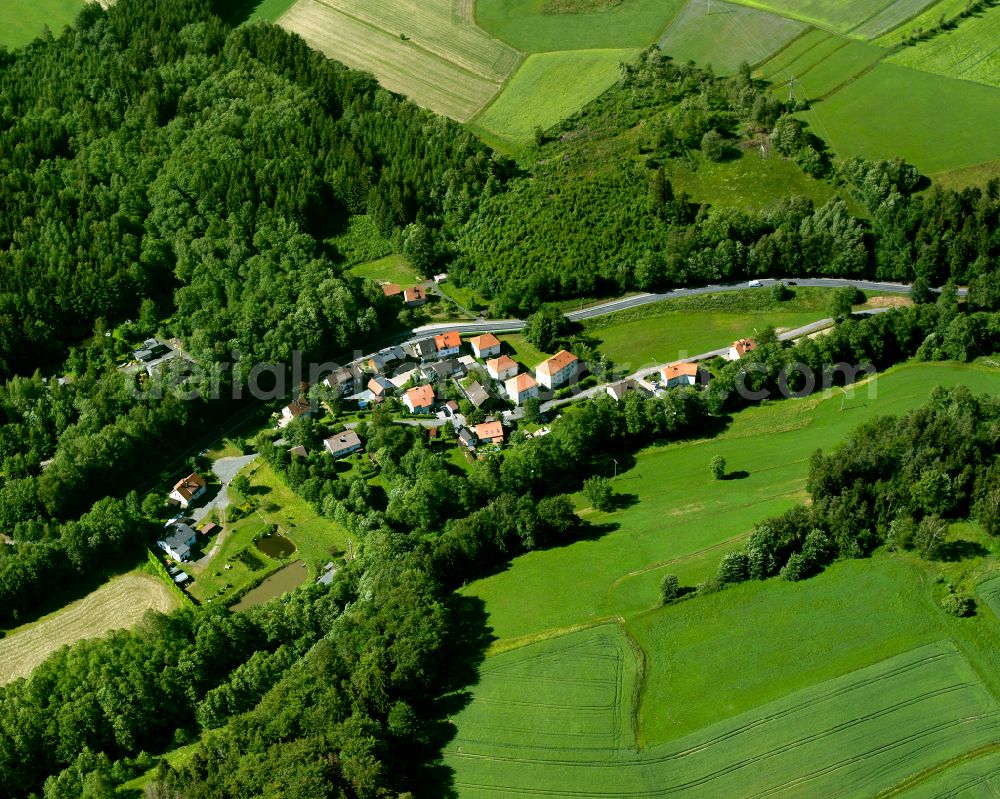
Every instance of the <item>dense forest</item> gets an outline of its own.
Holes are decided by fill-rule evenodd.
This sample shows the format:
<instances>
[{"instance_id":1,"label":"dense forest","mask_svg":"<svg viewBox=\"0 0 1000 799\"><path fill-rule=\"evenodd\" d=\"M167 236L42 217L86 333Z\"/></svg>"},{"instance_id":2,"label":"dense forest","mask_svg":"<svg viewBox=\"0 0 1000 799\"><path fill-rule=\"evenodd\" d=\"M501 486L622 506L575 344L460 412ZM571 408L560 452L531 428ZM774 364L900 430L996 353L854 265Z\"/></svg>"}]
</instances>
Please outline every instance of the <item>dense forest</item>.
<instances>
[{"instance_id":1,"label":"dense forest","mask_svg":"<svg viewBox=\"0 0 1000 799\"><path fill-rule=\"evenodd\" d=\"M675 63L653 48L627 69L620 83L570 119L548 131L526 165L525 174L486 194L459 235L453 276L491 298L495 314L526 314L547 300L584 296L610 296L630 290L661 291L674 286L766 276L811 276L866 277L941 285L949 281L980 283L979 294L986 308L1000 308L1000 293L995 278L1000 250L1000 180L993 180L986 189L919 191L926 187L914 167L901 162L868 162L858 158L834 167L822 145L747 68L732 78L720 78L691 65ZM772 157L793 159L807 172L831 181L865 213L863 219L853 216L845 200L836 197L817 209L808 198L792 196L756 212L696 203L672 186L667 168L673 160L696 164L691 154L700 151L708 160L726 160L768 141Z\"/></svg>"}]
</instances>

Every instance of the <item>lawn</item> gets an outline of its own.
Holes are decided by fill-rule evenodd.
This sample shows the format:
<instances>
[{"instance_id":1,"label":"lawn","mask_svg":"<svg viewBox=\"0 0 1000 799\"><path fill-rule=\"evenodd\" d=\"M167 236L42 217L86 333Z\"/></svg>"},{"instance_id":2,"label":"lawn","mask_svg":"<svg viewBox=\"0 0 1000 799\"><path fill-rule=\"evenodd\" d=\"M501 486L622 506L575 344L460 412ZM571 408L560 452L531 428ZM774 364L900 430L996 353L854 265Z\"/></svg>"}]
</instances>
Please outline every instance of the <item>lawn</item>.
<instances>
[{"instance_id":1,"label":"lawn","mask_svg":"<svg viewBox=\"0 0 1000 799\"><path fill-rule=\"evenodd\" d=\"M680 62L691 60L701 64L710 64L718 73L733 74L742 61L752 65L762 62L809 28L806 24L761 10L720 1L712 3L710 15L704 0L689 0L688 4L673 20L658 44L666 54Z\"/></svg>"},{"instance_id":2,"label":"lawn","mask_svg":"<svg viewBox=\"0 0 1000 799\"><path fill-rule=\"evenodd\" d=\"M591 50L550 52L531 55L525 60L496 99L474 119L474 127L485 130L487 139L496 137L516 151L533 144L535 127L545 130L573 114L617 82L621 74L620 64L632 60L637 53L634 49Z\"/></svg>"},{"instance_id":3,"label":"lawn","mask_svg":"<svg viewBox=\"0 0 1000 799\"><path fill-rule=\"evenodd\" d=\"M167 613L180 606L178 595L158 577L136 570L114 578L88 595L33 623L11 630L0 641L0 684L29 675L32 670L58 648L83 639L102 636L113 630L131 627L139 623L148 609Z\"/></svg>"},{"instance_id":4,"label":"lawn","mask_svg":"<svg viewBox=\"0 0 1000 799\"><path fill-rule=\"evenodd\" d=\"M544 353L529 342L519 333L498 335L497 337L502 343L504 352L510 356L528 370L533 371L538 364L550 357L555 353Z\"/></svg>"},{"instance_id":5,"label":"lawn","mask_svg":"<svg viewBox=\"0 0 1000 799\"><path fill-rule=\"evenodd\" d=\"M364 0L300 0L278 20L282 26L302 36L311 46L352 67L373 73L384 87L411 98L420 105L460 121L467 121L493 98L521 60L518 52L480 30L471 22L471 13L457 13L451 0L385 0L375 3ZM469 11L460 3L457 11Z\"/></svg>"},{"instance_id":6,"label":"lawn","mask_svg":"<svg viewBox=\"0 0 1000 799\"><path fill-rule=\"evenodd\" d=\"M709 161L698 153L693 160L671 159L667 164L668 175L675 190L687 192L694 201L719 208L734 208L744 210L759 210L787 199L791 195L808 196L818 208L838 193L829 183L808 176L792 160L784 158L772 150L767 158L761 159L757 149L750 149L734 159L718 163Z\"/></svg>"},{"instance_id":7,"label":"lawn","mask_svg":"<svg viewBox=\"0 0 1000 799\"><path fill-rule=\"evenodd\" d=\"M930 40L901 50L890 58L892 62L922 70L969 81L976 81L1000 88L1000 5L984 11L979 15L962 20L954 30L940 33Z\"/></svg>"},{"instance_id":8,"label":"lawn","mask_svg":"<svg viewBox=\"0 0 1000 799\"><path fill-rule=\"evenodd\" d=\"M882 62L873 69L803 114L814 132L825 140L839 157L861 156L873 159L904 157L928 175L995 161L1000 155L995 132L1000 124L1000 89L914 70L899 65ZM885 120L905 120L905 124L887 125Z\"/></svg>"},{"instance_id":9,"label":"lawn","mask_svg":"<svg viewBox=\"0 0 1000 799\"><path fill-rule=\"evenodd\" d=\"M616 492L630 497L630 507L609 514L586 510L583 517L597 525L611 526L601 535L560 548L533 552L515 559L508 570L467 585L462 592L483 599L501 649L533 637L619 615L630 616L657 606L659 581L666 572L677 574L684 585L693 585L713 574L723 553L737 547L753 524L803 501L809 456L818 448L829 449L850 434L858 424L876 415L904 413L923 403L935 385L967 385L971 390L998 393L997 370L978 365L909 363L888 371L849 398L840 391L748 409L735 416L727 430L717 437L645 449L614 483ZM730 471L745 471L748 476L737 481L713 481L708 466L715 455L726 457ZM587 504L579 495L576 504L582 508Z\"/></svg>"},{"instance_id":10,"label":"lawn","mask_svg":"<svg viewBox=\"0 0 1000 799\"><path fill-rule=\"evenodd\" d=\"M668 744L636 750L628 745L630 736L622 708L634 693L628 673L633 658L623 635L600 627L488 659L470 704L454 719L457 734L445 750L445 763L453 769L456 792L463 799L489 799L517 795L541 797L672 797L746 799L753 797L869 797L921 769L934 766L996 740L1000 727L1000 709L961 654L946 641L920 647L851 673L809 687ZM726 645L704 656L727 663L726 683L738 683L745 671L737 655ZM702 699L714 705L714 685Z\"/></svg>"},{"instance_id":11,"label":"lawn","mask_svg":"<svg viewBox=\"0 0 1000 799\"><path fill-rule=\"evenodd\" d=\"M629 0L607 6L601 11L570 13L546 13L547 5L537 0L477 0L475 7L475 21L484 30L523 52L532 53L565 50L643 48L657 41L672 18L683 6L685 0Z\"/></svg>"},{"instance_id":12,"label":"lawn","mask_svg":"<svg viewBox=\"0 0 1000 799\"><path fill-rule=\"evenodd\" d=\"M350 273L355 276L367 278L379 283L395 283L405 288L424 281L401 254L392 254L351 268Z\"/></svg>"},{"instance_id":13,"label":"lawn","mask_svg":"<svg viewBox=\"0 0 1000 799\"><path fill-rule=\"evenodd\" d=\"M11 48L23 46L41 35L45 26L49 28L53 35L58 36L64 27L72 23L85 4L84 0L34 0L30 3L26 0L5 0L0 15L0 45Z\"/></svg>"}]
</instances>

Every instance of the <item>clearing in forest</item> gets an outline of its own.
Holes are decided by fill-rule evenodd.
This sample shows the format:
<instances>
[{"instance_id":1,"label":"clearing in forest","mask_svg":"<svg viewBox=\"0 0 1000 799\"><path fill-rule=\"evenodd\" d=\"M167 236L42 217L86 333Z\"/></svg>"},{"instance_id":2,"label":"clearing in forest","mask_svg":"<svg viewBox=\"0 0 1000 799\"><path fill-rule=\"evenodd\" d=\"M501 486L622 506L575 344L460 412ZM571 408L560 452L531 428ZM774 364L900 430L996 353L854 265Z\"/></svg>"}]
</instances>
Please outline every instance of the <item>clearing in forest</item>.
<instances>
[{"instance_id":1,"label":"clearing in forest","mask_svg":"<svg viewBox=\"0 0 1000 799\"><path fill-rule=\"evenodd\" d=\"M137 624L149 609L167 613L178 607L180 603L178 597L161 579L138 571L134 571L113 579L85 597L33 623L11 631L0 642L0 685L27 675L58 648L86 638L100 637L113 630L131 627Z\"/></svg>"},{"instance_id":2,"label":"clearing in forest","mask_svg":"<svg viewBox=\"0 0 1000 799\"><path fill-rule=\"evenodd\" d=\"M352 67L373 73L384 87L409 97L418 104L459 121L466 121L494 97L521 59L518 52L475 27L465 6L448 0L385 0L375 3L364 0L300 0L278 20L280 25L301 35L309 44L327 55Z\"/></svg>"}]
</instances>

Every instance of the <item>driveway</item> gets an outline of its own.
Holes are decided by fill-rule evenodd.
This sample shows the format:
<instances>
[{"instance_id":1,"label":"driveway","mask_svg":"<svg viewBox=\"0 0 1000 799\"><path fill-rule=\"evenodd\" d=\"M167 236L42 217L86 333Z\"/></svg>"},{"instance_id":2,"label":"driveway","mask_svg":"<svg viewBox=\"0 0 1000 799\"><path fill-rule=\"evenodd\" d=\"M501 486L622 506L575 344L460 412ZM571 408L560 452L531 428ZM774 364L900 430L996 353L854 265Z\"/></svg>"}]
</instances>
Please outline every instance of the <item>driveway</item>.
<instances>
[{"instance_id":1,"label":"driveway","mask_svg":"<svg viewBox=\"0 0 1000 799\"><path fill-rule=\"evenodd\" d=\"M259 454L255 453L250 455L222 458L213 463L212 470L219 479L221 484L218 493L204 505L194 510L191 515L195 523L199 523L216 509L223 511L229 504L228 489L232 481L241 470L257 458ZM225 533L221 533L212 549L194 563L198 566L205 567L218 551L224 539Z\"/></svg>"}]
</instances>

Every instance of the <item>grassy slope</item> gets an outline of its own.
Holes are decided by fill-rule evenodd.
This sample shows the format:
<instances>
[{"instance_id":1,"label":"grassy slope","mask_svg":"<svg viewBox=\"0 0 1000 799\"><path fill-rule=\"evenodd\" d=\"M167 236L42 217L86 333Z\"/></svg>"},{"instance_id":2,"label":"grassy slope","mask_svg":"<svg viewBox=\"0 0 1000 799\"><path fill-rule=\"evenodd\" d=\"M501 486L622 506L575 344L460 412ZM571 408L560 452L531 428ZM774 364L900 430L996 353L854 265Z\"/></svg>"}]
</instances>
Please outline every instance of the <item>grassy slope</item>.
<instances>
[{"instance_id":1,"label":"grassy slope","mask_svg":"<svg viewBox=\"0 0 1000 799\"><path fill-rule=\"evenodd\" d=\"M422 280L402 255L394 254L352 267L350 273L359 277L365 277L380 283L386 282L398 284L405 288Z\"/></svg>"},{"instance_id":2,"label":"grassy slope","mask_svg":"<svg viewBox=\"0 0 1000 799\"><path fill-rule=\"evenodd\" d=\"M135 571L115 578L85 597L33 623L13 630L0 640L0 684L27 675L50 654L60 647L86 638L99 637L115 629L130 627L138 623L149 608L166 613L178 607L178 598L163 581L151 575Z\"/></svg>"},{"instance_id":3,"label":"grassy slope","mask_svg":"<svg viewBox=\"0 0 1000 799\"><path fill-rule=\"evenodd\" d=\"M714 2L709 16L705 0L689 0L688 4L671 22L658 44L665 53L678 61L694 60L700 63L711 64L715 70L723 74L735 72L742 61L752 65L763 61L808 29L803 23L756 9L724 2Z\"/></svg>"},{"instance_id":4,"label":"grassy slope","mask_svg":"<svg viewBox=\"0 0 1000 799\"><path fill-rule=\"evenodd\" d=\"M542 53L529 56L511 78L504 90L474 121L474 126L485 131L488 139L496 138L515 150L532 144L535 126L545 130L574 113L618 81L621 72L620 64L631 60L636 54L636 50L626 49L594 50Z\"/></svg>"},{"instance_id":5,"label":"grassy slope","mask_svg":"<svg viewBox=\"0 0 1000 799\"><path fill-rule=\"evenodd\" d=\"M938 24L941 17L950 18L954 17L966 8L969 0L938 0L921 13L880 37L877 43L888 48L898 44L917 30L926 30L934 27Z\"/></svg>"},{"instance_id":6,"label":"grassy slope","mask_svg":"<svg viewBox=\"0 0 1000 799\"><path fill-rule=\"evenodd\" d=\"M780 15L797 19L825 28L845 33L858 29L858 35L877 35L905 21L931 4L934 0L735 0L745 5L769 10Z\"/></svg>"},{"instance_id":7,"label":"grassy slope","mask_svg":"<svg viewBox=\"0 0 1000 799\"><path fill-rule=\"evenodd\" d=\"M542 4L536 0L477 0L476 5L476 22L482 29L525 53L569 50L646 47L656 41L670 20L684 4L684 0L630 0L614 8L596 13L542 14Z\"/></svg>"},{"instance_id":8,"label":"grassy slope","mask_svg":"<svg viewBox=\"0 0 1000 799\"><path fill-rule=\"evenodd\" d=\"M84 0L25 0L5 0L0 9L0 44L11 48L23 46L41 35L46 25L56 37L61 31L63 27L72 23L84 5Z\"/></svg>"},{"instance_id":9,"label":"grassy slope","mask_svg":"<svg viewBox=\"0 0 1000 799\"><path fill-rule=\"evenodd\" d=\"M614 525L615 529L594 539L517 558L509 570L467 586L462 592L484 599L495 634L502 640L533 636L619 614L636 614L657 605L659 580L666 571L678 574L683 584L694 584L713 573L723 552L735 548L752 525L768 515L780 512L803 499L808 457L817 447L830 448L864 420L879 414L902 413L922 403L935 385L968 385L972 390L997 392L997 371L973 365L912 363L881 374L871 390L859 389L854 399L845 399L839 391L832 396L783 401L743 412L736 417L728 430L716 439L681 443L640 452L635 466L619 476L614 488L639 500L629 508L610 514L589 512L584 515L593 523ZM740 481L713 481L707 467L715 455L725 456L731 470L750 473Z\"/></svg>"}]
</instances>

